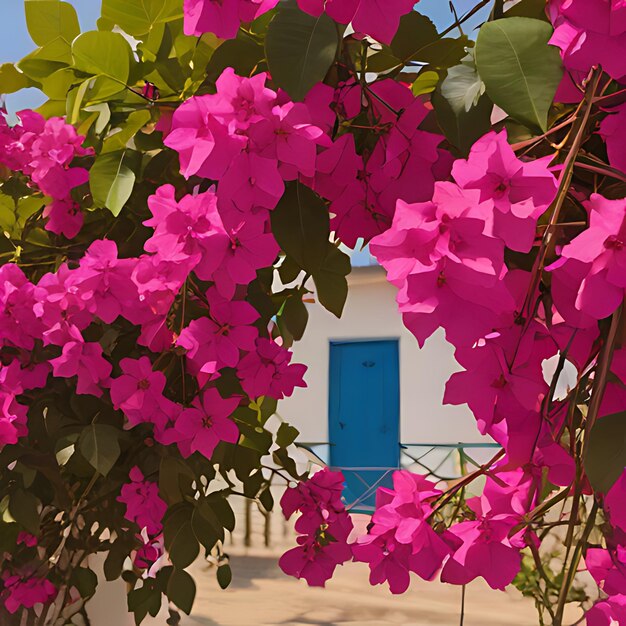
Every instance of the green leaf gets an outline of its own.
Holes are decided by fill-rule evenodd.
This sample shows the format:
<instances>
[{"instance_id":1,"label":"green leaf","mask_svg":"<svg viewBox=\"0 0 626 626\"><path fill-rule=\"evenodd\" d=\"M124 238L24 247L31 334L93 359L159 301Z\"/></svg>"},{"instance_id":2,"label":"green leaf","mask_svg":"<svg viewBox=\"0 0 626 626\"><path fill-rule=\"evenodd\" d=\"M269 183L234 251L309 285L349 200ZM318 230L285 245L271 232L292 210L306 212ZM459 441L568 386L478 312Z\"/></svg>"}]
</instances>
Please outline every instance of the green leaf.
<instances>
[{"instance_id":1,"label":"green leaf","mask_svg":"<svg viewBox=\"0 0 626 626\"><path fill-rule=\"evenodd\" d=\"M120 455L120 448L117 429L109 425L96 423L88 426L82 431L77 444L78 449L91 466L103 476L107 476L115 464Z\"/></svg>"},{"instance_id":2,"label":"green leaf","mask_svg":"<svg viewBox=\"0 0 626 626\"><path fill-rule=\"evenodd\" d=\"M278 270L280 278L283 284L286 285L293 282L297 279L301 272L301 268L296 264L292 258L285 256Z\"/></svg>"},{"instance_id":3,"label":"green leaf","mask_svg":"<svg viewBox=\"0 0 626 626\"><path fill-rule=\"evenodd\" d=\"M38 535L40 526L40 517L38 509L39 505L39 500L31 493L18 489L11 494L9 502L9 512L15 521L33 535Z\"/></svg>"},{"instance_id":4,"label":"green leaf","mask_svg":"<svg viewBox=\"0 0 626 626\"><path fill-rule=\"evenodd\" d=\"M96 133L99 134L103 131L109 122L111 117L111 111L109 105L105 103L101 103L85 107L85 111L98 113L98 117L94 127Z\"/></svg>"},{"instance_id":5,"label":"green leaf","mask_svg":"<svg viewBox=\"0 0 626 626\"><path fill-rule=\"evenodd\" d=\"M178 568L183 569L191 564L197 558L199 551L199 545L192 528L191 520L193 512L193 506L186 504L183 504L175 506L169 510L164 523L164 543L173 564Z\"/></svg>"},{"instance_id":6,"label":"green leaf","mask_svg":"<svg viewBox=\"0 0 626 626\"><path fill-rule=\"evenodd\" d=\"M80 34L80 27L75 9L71 4L57 0L25 0L25 14L28 31L35 44L41 47L61 39L69 49L73 40Z\"/></svg>"},{"instance_id":7,"label":"green leaf","mask_svg":"<svg viewBox=\"0 0 626 626\"><path fill-rule=\"evenodd\" d=\"M476 44L475 59L478 72L486 87L486 91L492 101L512 117L530 128L546 131L548 113L558 86L562 77L561 61L558 49L547 44L553 32L551 25L540 20L521 17L512 17L485 23L480 29Z\"/></svg>"},{"instance_id":8,"label":"green leaf","mask_svg":"<svg viewBox=\"0 0 626 626\"><path fill-rule=\"evenodd\" d=\"M296 439L300 432L294 427L287 423L282 423L279 428L276 437L276 442L279 447L285 448L291 445Z\"/></svg>"},{"instance_id":9,"label":"green leaf","mask_svg":"<svg viewBox=\"0 0 626 626\"><path fill-rule=\"evenodd\" d=\"M119 150L123 150L130 139L151 120L151 114L147 109L133 111L124 122L120 123L105 140L101 152L103 154Z\"/></svg>"},{"instance_id":10,"label":"green leaf","mask_svg":"<svg viewBox=\"0 0 626 626\"><path fill-rule=\"evenodd\" d=\"M0 552L9 552L15 549L18 534L20 533L19 525L13 522L8 523L0 520Z\"/></svg>"},{"instance_id":11,"label":"green leaf","mask_svg":"<svg viewBox=\"0 0 626 626\"><path fill-rule=\"evenodd\" d=\"M321 268L317 272L313 273L313 277L317 290L317 296L321 304L329 311L337 317L341 317L348 293L348 285L346 277L351 272L351 264L349 256L344 253L331 243L327 241L327 252Z\"/></svg>"},{"instance_id":12,"label":"green leaf","mask_svg":"<svg viewBox=\"0 0 626 626\"><path fill-rule=\"evenodd\" d=\"M102 0L102 18L107 20L117 25L127 33L135 37L139 37L148 33L154 24L174 19L182 15L182 6L180 0Z\"/></svg>"},{"instance_id":13,"label":"green leaf","mask_svg":"<svg viewBox=\"0 0 626 626\"><path fill-rule=\"evenodd\" d=\"M309 188L296 181L286 185L286 190L276 208L271 214L272 231L278 243L284 252L290 257L304 270L311 274L320 270L325 259L330 231L330 219L328 210L323 200Z\"/></svg>"},{"instance_id":14,"label":"green leaf","mask_svg":"<svg viewBox=\"0 0 626 626\"><path fill-rule=\"evenodd\" d=\"M81 108L85 94L89 86L89 80L85 80L77 89L73 90L69 95L67 104L69 123L75 125L78 121L80 116Z\"/></svg>"},{"instance_id":15,"label":"green leaf","mask_svg":"<svg viewBox=\"0 0 626 626\"><path fill-rule=\"evenodd\" d=\"M190 574L183 570L174 568L169 578L166 594L169 600L175 604L180 609L188 615L191 613L196 594L196 586L194 581Z\"/></svg>"},{"instance_id":16,"label":"green leaf","mask_svg":"<svg viewBox=\"0 0 626 626\"><path fill-rule=\"evenodd\" d=\"M415 96L417 96L429 93L435 90L440 79L438 72L429 70L420 73L419 75L412 85L412 91Z\"/></svg>"},{"instance_id":17,"label":"green leaf","mask_svg":"<svg viewBox=\"0 0 626 626\"><path fill-rule=\"evenodd\" d=\"M123 538L118 538L111 544L103 566L103 572L107 581L112 581L118 579L121 575L123 570L123 566L126 559L132 548Z\"/></svg>"},{"instance_id":18,"label":"green leaf","mask_svg":"<svg viewBox=\"0 0 626 626\"><path fill-rule=\"evenodd\" d=\"M626 465L626 411L598 418L590 432L590 438L583 464L588 478L595 491L606 494L622 474Z\"/></svg>"},{"instance_id":19,"label":"green leaf","mask_svg":"<svg viewBox=\"0 0 626 626\"><path fill-rule=\"evenodd\" d=\"M234 513L227 499L220 493L212 494L206 498L207 501L219 520L223 527L232 532L235 528L236 520Z\"/></svg>"},{"instance_id":20,"label":"green leaf","mask_svg":"<svg viewBox=\"0 0 626 626\"><path fill-rule=\"evenodd\" d=\"M224 537L224 532L222 527L217 518L206 501L201 500L194 510L192 516L192 527L194 534L197 539L207 551L210 551L218 541L223 541Z\"/></svg>"},{"instance_id":21,"label":"green leaf","mask_svg":"<svg viewBox=\"0 0 626 626\"><path fill-rule=\"evenodd\" d=\"M162 601L161 591L155 588L153 581L149 580L144 580L142 587L136 588L129 592L127 597L128 607L129 611L134 614L136 624L140 624L149 612L156 616L161 607Z\"/></svg>"},{"instance_id":22,"label":"green leaf","mask_svg":"<svg viewBox=\"0 0 626 626\"><path fill-rule=\"evenodd\" d=\"M41 89L51 100L66 100L68 93L74 85L82 82L83 78L78 77L72 68L65 67L56 71L42 80Z\"/></svg>"},{"instance_id":23,"label":"green leaf","mask_svg":"<svg viewBox=\"0 0 626 626\"><path fill-rule=\"evenodd\" d=\"M413 55L417 55L428 46L439 40L437 29L432 21L427 17L421 14L416 11L412 11L400 19L399 27L390 45L390 47L395 57L405 62L412 59Z\"/></svg>"},{"instance_id":24,"label":"green leaf","mask_svg":"<svg viewBox=\"0 0 626 626\"><path fill-rule=\"evenodd\" d=\"M123 89L129 80L132 53L129 43L121 34L107 31L88 31L76 38L72 45L72 53L76 69L97 76L103 76L114 81Z\"/></svg>"},{"instance_id":25,"label":"green leaf","mask_svg":"<svg viewBox=\"0 0 626 626\"><path fill-rule=\"evenodd\" d=\"M463 35L458 38L441 37L437 32L436 28L430 19L416 12L411 12L403 17L400 22L400 26L390 46L393 53L398 59L401 65L405 65L410 61L416 61L428 64L436 68L445 69L459 63L460 59L466 54L466 47L471 44L467 36Z\"/></svg>"},{"instance_id":26,"label":"green leaf","mask_svg":"<svg viewBox=\"0 0 626 626\"><path fill-rule=\"evenodd\" d=\"M184 501L183 489L183 481L190 484L194 477L193 473L182 460L175 457L165 456L161 461L159 472L159 490L160 494L169 505Z\"/></svg>"},{"instance_id":27,"label":"green leaf","mask_svg":"<svg viewBox=\"0 0 626 626\"><path fill-rule=\"evenodd\" d=\"M546 21L548 20L546 12L546 0L522 0L506 11L505 17L525 17L538 19Z\"/></svg>"},{"instance_id":28,"label":"green leaf","mask_svg":"<svg viewBox=\"0 0 626 626\"><path fill-rule=\"evenodd\" d=\"M8 94L13 93L25 88L32 86L32 83L26 75L18 70L14 64L10 63L5 63L0 66L0 91L4 94Z\"/></svg>"},{"instance_id":29,"label":"green leaf","mask_svg":"<svg viewBox=\"0 0 626 626\"><path fill-rule=\"evenodd\" d=\"M91 598L95 593L98 583L97 575L90 569L86 567L80 567L73 570L70 581L73 586L78 590L82 598Z\"/></svg>"},{"instance_id":30,"label":"green leaf","mask_svg":"<svg viewBox=\"0 0 626 626\"><path fill-rule=\"evenodd\" d=\"M448 141L457 148L462 156L466 157L475 141L489 131L491 127L490 121L493 104L487 95L483 95L475 106L471 107L469 111L462 109L458 113L454 111L451 105L441 93L438 88L431 96L431 101L436 113L438 122Z\"/></svg>"},{"instance_id":31,"label":"green leaf","mask_svg":"<svg viewBox=\"0 0 626 626\"><path fill-rule=\"evenodd\" d=\"M95 204L102 208L106 207L117 217L132 193L136 177L135 172L138 168L141 155L135 151L123 150L104 154L97 157L90 171L90 187Z\"/></svg>"},{"instance_id":32,"label":"green leaf","mask_svg":"<svg viewBox=\"0 0 626 626\"><path fill-rule=\"evenodd\" d=\"M456 115L462 112L468 112L472 107L477 105L485 90L485 86L477 72L474 61L473 54L469 53L460 64L448 69L447 75L441 85L441 93L446 99Z\"/></svg>"},{"instance_id":33,"label":"green leaf","mask_svg":"<svg viewBox=\"0 0 626 626\"><path fill-rule=\"evenodd\" d=\"M281 6L279 11L270 24L265 44L266 54L270 72L275 83L282 88L295 100L302 100L313 86L324 79L335 58L339 42L337 27L334 21L324 13L317 17L312 16L300 10L294 0L290 0Z\"/></svg>"},{"instance_id":34,"label":"green leaf","mask_svg":"<svg viewBox=\"0 0 626 626\"><path fill-rule=\"evenodd\" d=\"M249 37L240 34L237 38L223 42L214 52L206 68L206 79L197 92L198 95L212 93L213 84L227 67L236 67L238 72L242 75L250 75L261 62L265 55L263 47Z\"/></svg>"},{"instance_id":35,"label":"green leaf","mask_svg":"<svg viewBox=\"0 0 626 626\"><path fill-rule=\"evenodd\" d=\"M71 61L71 54L68 49L67 54L63 54L53 46L50 48L46 45L45 47L36 49L17 63L18 69L24 73L27 77L37 82L41 82L58 70L66 68Z\"/></svg>"},{"instance_id":36,"label":"green leaf","mask_svg":"<svg viewBox=\"0 0 626 626\"><path fill-rule=\"evenodd\" d=\"M221 589L225 589L231 584L232 580L232 570L228 564L224 564L219 566L217 570L217 580L219 585Z\"/></svg>"},{"instance_id":37,"label":"green leaf","mask_svg":"<svg viewBox=\"0 0 626 626\"><path fill-rule=\"evenodd\" d=\"M308 322L309 316L307 308L302 299L302 294L299 292L287 298L280 314L281 321L285 323L289 331L295 340L300 340L303 336Z\"/></svg>"}]
</instances>

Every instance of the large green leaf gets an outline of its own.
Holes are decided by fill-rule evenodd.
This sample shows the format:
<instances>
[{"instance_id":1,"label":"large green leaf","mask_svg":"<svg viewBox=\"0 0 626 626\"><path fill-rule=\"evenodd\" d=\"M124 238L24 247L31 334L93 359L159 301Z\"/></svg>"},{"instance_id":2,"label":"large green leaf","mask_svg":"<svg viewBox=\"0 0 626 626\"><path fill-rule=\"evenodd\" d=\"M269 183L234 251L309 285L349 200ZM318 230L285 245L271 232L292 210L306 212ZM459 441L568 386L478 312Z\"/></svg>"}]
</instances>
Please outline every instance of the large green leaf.
<instances>
[{"instance_id":1,"label":"large green leaf","mask_svg":"<svg viewBox=\"0 0 626 626\"><path fill-rule=\"evenodd\" d=\"M76 38L72 45L72 53L76 69L97 76L104 76L120 84L121 89L127 84L129 78L132 53L129 43L121 34L107 31L88 31Z\"/></svg>"},{"instance_id":2,"label":"large green leaf","mask_svg":"<svg viewBox=\"0 0 626 626\"><path fill-rule=\"evenodd\" d=\"M136 177L135 172L138 168L140 154L130 150L121 150L100 155L96 159L90 171L90 188L96 206L109 209L115 216L119 214L132 193Z\"/></svg>"},{"instance_id":3,"label":"large green leaf","mask_svg":"<svg viewBox=\"0 0 626 626\"><path fill-rule=\"evenodd\" d=\"M11 63L5 63L0 66L0 91L4 94L8 94L16 92L27 87L32 86L32 84L28 77L17 69L15 65Z\"/></svg>"},{"instance_id":4,"label":"large green leaf","mask_svg":"<svg viewBox=\"0 0 626 626\"><path fill-rule=\"evenodd\" d=\"M459 150L461 155L467 156L474 142L490 130L491 126L490 121L493 104L487 95L483 95L476 104L467 111L463 108L456 111L448 101L441 93L439 88L432 94L431 101L436 113L438 122L448 141Z\"/></svg>"},{"instance_id":5,"label":"large green leaf","mask_svg":"<svg viewBox=\"0 0 626 626\"><path fill-rule=\"evenodd\" d=\"M102 0L102 17L117 25L129 34L138 37L148 33L154 24L173 19L182 15L182 3L178 0Z\"/></svg>"},{"instance_id":6,"label":"large green leaf","mask_svg":"<svg viewBox=\"0 0 626 626\"><path fill-rule=\"evenodd\" d=\"M427 17L421 14L416 11L412 11L400 19L399 27L390 45L391 50L395 57L405 62L409 60L415 55L426 48L432 45L439 40L437 29L432 21Z\"/></svg>"},{"instance_id":7,"label":"large green leaf","mask_svg":"<svg viewBox=\"0 0 626 626\"><path fill-rule=\"evenodd\" d=\"M533 129L546 130L548 113L562 75L561 61L558 49L547 44L553 32L551 25L540 20L522 17L512 17L485 23L480 29L477 40L475 54L476 67L481 78L485 84L487 93L493 102L515 119Z\"/></svg>"},{"instance_id":8,"label":"large green leaf","mask_svg":"<svg viewBox=\"0 0 626 626\"><path fill-rule=\"evenodd\" d=\"M74 38L80 34L80 27L75 9L71 4L57 0L25 0L25 13L27 26L30 36L39 47L45 46L60 39L69 47Z\"/></svg>"},{"instance_id":9,"label":"large green leaf","mask_svg":"<svg viewBox=\"0 0 626 626\"><path fill-rule=\"evenodd\" d=\"M584 468L588 478L594 490L603 493L607 493L623 472L626 467L626 411L598 418L591 431L586 455L584 459Z\"/></svg>"},{"instance_id":10,"label":"large green leaf","mask_svg":"<svg viewBox=\"0 0 626 626\"><path fill-rule=\"evenodd\" d=\"M194 533L191 521L194 508L188 504L181 504L171 508L168 512L164 524L164 543L171 560L175 567L182 569L189 566L199 554L199 545Z\"/></svg>"},{"instance_id":11,"label":"large green leaf","mask_svg":"<svg viewBox=\"0 0 626 626\"><path fill-rule=\"evenodd\" d=\"M521 17L528 17L547 21L548 17L546 11L546 0L522 0L506 11L505 17L512 17L516 16Z\"/></svg>"},{"instance_id":12,"label":"large green leaf","mask_svg":"<svg viewBox=\"0 0 626 626\"><path fill-rule=\"evenodd\" d=\"M311 274L315 274L322 267L326 254L330 231L330 219L328 210L323 200L308 187L297 182L287 184L284 194L275 210L271 212L272 231L278 243L286 254L290 257L304 270Z\"/></svg>"},{"instance_id":13,"label":"large green leaf","mask_svg":"<svg viewBox=\"0 0 626 626\"><path fill-rule=\"evenodd\" d=\"M174 568L169 578L167 586L167 597L172 602L180 609L188 615L191 613L196 593L196 586L194 581L190 574L181 569Z\"/></svg>"},{"instance_id":14,"label":"large green leaf","mask_svg":"<svg viewBox=\"0 0 626 626\"><path fill-rule=\"evenodd\" d=\"M347 275L351 272L351 264L349 256L332 244L333 243L327 242L327 251L321 267L313 276L319 301L325 308L337 317L341 317L348 293Z\"/></svg>"},{"instance_id":15,"label":"large green leaf","mask_svg":"<svg viewBox=\"0 0 626 626\"><path fill-rule=\"evenodd\" d=\"M9 502L9 512L15 521L32 534L39 535L40 517L38 510L39 502L36 496L31 493L18 488L16 491L11 494Z\"/></svg>"},{"instance_id":16,"label":"large green leaf","mask_svg":"<svg viewBox=\"0 0 626 626\"><path fill-rule=\"evenodd\" d=\"M265 44L267 58L270 72L275 83L282 88L295 100L302 100L316 83L323 80L335 58L339 41L336 23L324 13L317 18L301 11L293 0L289 0L281 8L270 24Z\"/></svg>"},{"instance_id":17,"label":"large green leaf","mask_svg":"<svg viewBox=\"0 0 626 626\"><path fill-rule=\"evenodd\" d=\"M117 430L113 427L105 424L99 424L95 423L88 426L83 430L79 438L77 448L83 456L95 470L106 477L115 464L120 455L120 449Z\"/></svg>"}]
</instances>

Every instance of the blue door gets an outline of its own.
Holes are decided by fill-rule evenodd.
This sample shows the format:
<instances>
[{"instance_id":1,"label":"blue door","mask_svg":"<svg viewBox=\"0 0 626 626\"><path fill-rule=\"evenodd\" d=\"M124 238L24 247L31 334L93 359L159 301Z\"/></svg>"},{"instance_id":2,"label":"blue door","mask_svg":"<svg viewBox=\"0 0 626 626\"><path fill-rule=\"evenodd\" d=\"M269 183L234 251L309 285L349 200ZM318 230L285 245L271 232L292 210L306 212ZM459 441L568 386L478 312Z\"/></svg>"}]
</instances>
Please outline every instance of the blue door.
<instances>
[{"instance_id":1,"label":"blue door","mask_svg":"<svg viewBox=\"0 0 626 626\"><path fill-rule=\"evenodd\" d=\"M396 340L378 341L330 342L330 363L329 422L331 467L342 468L346 477L346 502L354 505L352 510L368 512L373 510L375 501L375 486L391 486L391 470L399 466L399 367L398 344Z\"/></svg>"}]
</instances>

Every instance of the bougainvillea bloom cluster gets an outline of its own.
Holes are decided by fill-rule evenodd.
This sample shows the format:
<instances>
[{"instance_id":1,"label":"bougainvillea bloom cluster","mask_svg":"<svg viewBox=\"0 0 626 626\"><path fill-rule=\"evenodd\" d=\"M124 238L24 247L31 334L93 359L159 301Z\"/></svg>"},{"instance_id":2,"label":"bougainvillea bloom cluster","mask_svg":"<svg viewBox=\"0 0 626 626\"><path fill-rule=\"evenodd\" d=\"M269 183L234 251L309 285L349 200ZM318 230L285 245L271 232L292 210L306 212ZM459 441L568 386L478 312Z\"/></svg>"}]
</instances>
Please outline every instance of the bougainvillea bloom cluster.
<instances>
[{"instance_id":1,"label":"bougainvillea bloom cluster","mask_svg":"<svg viewBox=\"0 0 626 626\"><path fill-rule=\"evenodd\" d=\"M108 71L83 79L95 61L81 52L81 34L71 46L78 65L67 73L76 128L63 118L23 110L12 125L0 114L0 172L3 197L41 201L17 240L8 233L0 273L0 453L16 452L6 464L14 477L0 506L14 533L0 575L1 611L33 617L88 585L64 551L85 528L84 519L96 508L107 522L86 553L110 552L106 572L132 561L130 606L139 621L159 608L163 589L187 608L190 583L185 571L203 547L217 552L218 573L228 566L219 546L234 523L227 495L244 495L269 509L271 474L292 481L279 502L286 518L296 518L297 545L279 560L284 572L321 587L349 560L368 564L371 584L386 584L394 594L408 590L412 576L463 586L480 577L495 590L512 585L528 560L541 569L544 515L555 505L572 500L548 527L584 528L566 568L548 584L557 597L556 626L576 573L584 566L602 594L586 605L588 626L626 625L626 474L621 466L603 486L587 463L594 432L610 426L626 405L626 354L621 317L626 290L626 213L625 166L626 3L622 0L549 0L546 8L565 71L552 112L558 124L540 136L521 131L515 114L463 148L454 142L435 94L400 69L411 59L426 66L430 58L394 38L405 15L418 21L425 37L436 28L413 13L414 0L297 0L286 9L315 22L337 22L337 51L326 77L298 100L282 89L260 43L269 19L285 7L276 0L183 0L179 17L159 14L147 25L133 14L128 33L178 39L171 55L141 39L126 59L151 69L142 91L133 89L134 73L108 83ZM391 485L377 489L375 512L364 532L357 531L343 494L344 474L325 468L304 478L286 452L296 437L284 423L275 434L264 428L278 401L305 385L305 365L292 362L291 346L307 313L302 299L313 293L325 305L324 276L335 286L346 275L326 262L365 241L396 289L399 313L421 347L441 327L459 366L442 391L444 404L469 406L479 430L502 447L492 459L451 484L404 470L393 471ZM95 194L94 175L113 158L119 158L107 189L117 192L132 180L121 214L100 219ZM117 146L123 127L136 112L146 118L140 134ZM229 49L263 56L242 70L224 62ZM189 75L179 84L175 56L188 57ZM121 47L127 40L105 28L100 34ZM162 104L152 78L172 90ZM560 375L567 367L574 378L564 391ZM77 478L70 486L59 469L68 466ZM90 125L108 127L112 131L104 140ZM449 66L431 62L440 81ZM91 489L115 483L90 502ZM525 17L541 30L550 29L548 22ZM61 575L56 566L67 559L72 567ZM293 304L297 323L284 322ZM116 105L100 102L109 89ZM367 69L390 60L380 74ZM35 566L49 546L44 568ZM62 504L50 504L58 489Z\"/></svg>"}]
</instances>

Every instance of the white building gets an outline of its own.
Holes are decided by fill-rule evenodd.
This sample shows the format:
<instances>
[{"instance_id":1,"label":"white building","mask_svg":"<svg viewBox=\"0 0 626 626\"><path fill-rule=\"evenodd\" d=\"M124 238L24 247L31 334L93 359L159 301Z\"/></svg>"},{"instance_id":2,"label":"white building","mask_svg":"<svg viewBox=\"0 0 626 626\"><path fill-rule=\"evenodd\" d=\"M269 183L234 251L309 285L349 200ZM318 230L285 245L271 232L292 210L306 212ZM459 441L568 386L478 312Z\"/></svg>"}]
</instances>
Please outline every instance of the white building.
<instances>
[{"instance_id":1,"label":"white building","mask_svg":"<svg viewBox=\"0 0 626 626\"><path fill-rule=\"evenodd\" d=\"M362 490L383 480L384 468L411 467L420 472L420 464L410 460L422 457L421 462L432 470L440 466L437 475L459 475L459 456L455 447L458 443L471 444L464 449L475 460L483 462L493 455L489 441L478 433L475 421L467 406L442 405L445 383L452 373L460 369L453 357L453 351L440 330L420 349L415 338L404 326L395 301L396 289L386 281L385 271L366 254L353 258L354 269L349 277L349 295L342 318L338 319L318 304L307 304L310 317L304 338L293 346L294 362L303 362L309 367L305 379L309 388L296 390L293 396L282 401L278 408L279 414L300 430L299 441L306 442L321 459L332 466L343 468L356 496L371 505L374 499ZM378 468L370 471L362 470L368 467Z\"/></svg>"}]
</instances>

